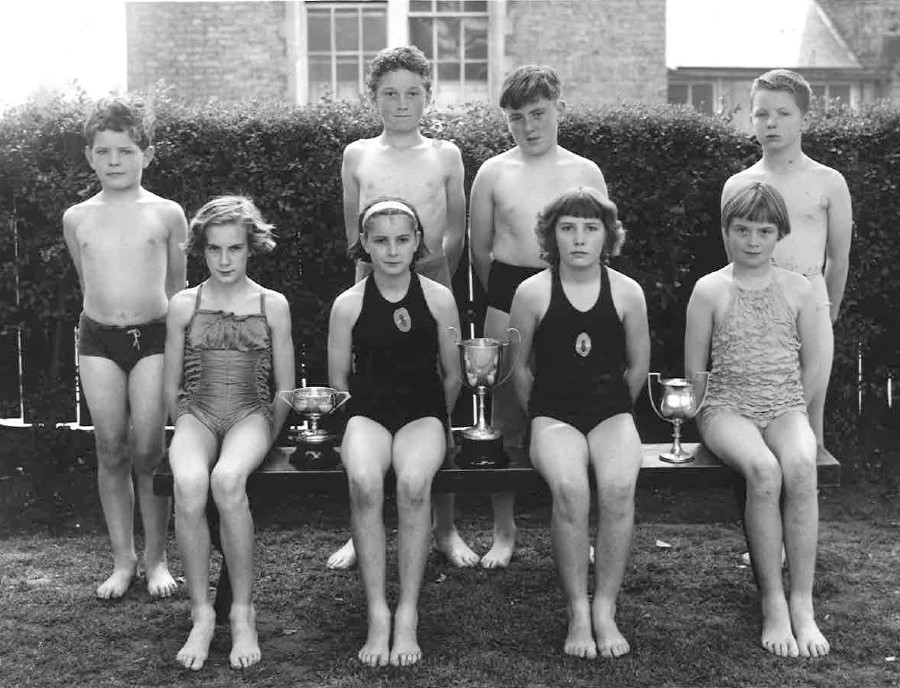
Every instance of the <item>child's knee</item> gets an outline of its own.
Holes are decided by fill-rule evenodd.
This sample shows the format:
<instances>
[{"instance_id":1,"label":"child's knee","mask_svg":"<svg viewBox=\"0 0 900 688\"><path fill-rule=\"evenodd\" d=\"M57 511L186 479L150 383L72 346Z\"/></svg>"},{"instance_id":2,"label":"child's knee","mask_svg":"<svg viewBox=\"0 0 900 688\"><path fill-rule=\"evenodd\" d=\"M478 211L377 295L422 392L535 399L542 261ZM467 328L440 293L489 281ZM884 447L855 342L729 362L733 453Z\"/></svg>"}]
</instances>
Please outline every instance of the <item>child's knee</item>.
<instances>
[{"instance_id":1,"label":"child's knee","mask_svg":"<svg viewBox=\"0 0 900 688\"><path fill-rule=\"evenodd\" d=\"M606 481L606 484L598 485L598 500L601 511L606 514L623 514L631 512L634 508L635 492L635 483L622 480L616 481Z\"/></svg>"},{"instance_id":2,"label":"child's knee","mask_svg":"<svg viewBox=\"0 0 900 688\"><path fill-rule=\"evenodd\" d=\"M799 450L795 453L783 457L781 462L784 487L787 492L808 491L815 491L817 483L817 470L815 453Z\"/></svg>"},{"instance_id":3,"label":"child's knee","mask_svg":"<svg viewBox=\"0 0 900 688\"><path fill-rule=\"evenodd\" d=\"M223 508L232 508L241 504L247 500L246 489L246 475L240 472L220 467L221 463L213 469L210 478L210 488L215 502L221 513Z\"/></svg>"},{"instance_id":4,"label":"child's knee","mask_svg":"<svg viewBox=\"0 0 900 688\"><path fill-rule=\"evenodd\" d=\"M756 495L774 499L779 498L782 485L782 467L773 456L755 462L747 471L745 477L748 491Z\"/></svg>"},{"instance_id":5,"label":"child's knee","mask_svg":"<svg viewBox=\"0 0 900 688\"><path fill-rule=\"evenodd\" d=\"M380 506L383 501L383 491L384 477L378 474L371 472L361 472L348 475L348 486L351 502L358 508L374 508Z\"/></svg>"},{"instance_id":6,"label":"child's knee","mask_svg":"<svg viewBox=\"0 0 900 688\"><path fill-rule=\"evenodd\" d=\"M551 488L553 503L553 509L557 516L577 518L589 511L590 505L590 489L586 479L581 479L577 477L565 478L553 481Z\"/></svg>"},{"instance_id":7,"label":"child's knee","mask_svg":"<svg viewBox=\"0 0 900 688\"><path fill-rule=\"evenodd\" d=\"M397 477L396 486L398 503L408 508L424 507L430 501L430 494L431 480L424 476L412 476L406 475Z\"/></svg>"},{"instance_id":8,"label":"child's knee","mask_svg":"<svg viewBox=\"0 0 900 688\"><path fill-rule=\"evenodd\" d=\"M116 433L99 433L95 431L95 439L98 462L107 470L130 470L131 464L127 435Z\"/></svg>"},{"instance_id":9,"label":"child's knee","mask_svg":"<svg viewBox=\"0 0 900 688\"><path fill-rule=\"evenodd\" d=\"M175 508L176 513L191 514L205 511L207 504L210 480L209 475L201 471L179 475L175 477L174 486Z\"/></svg>"}]
</instances>

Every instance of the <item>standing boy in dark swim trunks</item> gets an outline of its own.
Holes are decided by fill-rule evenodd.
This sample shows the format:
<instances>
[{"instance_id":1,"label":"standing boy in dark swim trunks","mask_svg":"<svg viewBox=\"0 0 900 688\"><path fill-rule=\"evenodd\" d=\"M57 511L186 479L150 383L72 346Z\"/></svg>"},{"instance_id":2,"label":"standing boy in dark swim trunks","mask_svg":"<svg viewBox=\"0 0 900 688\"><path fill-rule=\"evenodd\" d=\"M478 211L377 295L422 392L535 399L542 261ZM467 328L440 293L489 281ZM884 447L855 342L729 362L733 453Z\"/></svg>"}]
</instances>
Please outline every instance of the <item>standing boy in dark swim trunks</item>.
<instances>
[{"instance_id":1,"label":"standing boy in dark swim trunks","mask_svg":"<svg viewBox=\"0 0 900 688\"><path fill-rule=\"evenodd\" d=\"M82 388L93 420L97 454L99 493L115 559L112 574L95 591L103 599L119 598L126 592L138 568L133 533L134 488L131 475L135 473L145 539L144 561L148 590L152 596L168 597L177 587L167 568L166 536L171 500L153 495L152 475L163 454L165 413L162 390L166 311L169 298L185 285L185 256L180 246L186 238L186 219L179 205L148 192L141 185L142 173L152 159L154 152L141 108L124 98L100 100L85 126L86 158L102 184L100 193L68 209L63 218L64 236L80 280L84 306L79 325L78 361Z\"/></svg>"},{"instance_id":2,"label":"standing boy in dark swim trunks","mask_svg":"<svg viewBox=\"0 0 900 688\"><path fill-rule=\"evenodd\" d=\"M515 147L484 162L474 180L470 200L470 225L471 245L476 276L487 292L488 306L485 318L484 336L505 340L511 302L516 289L523 280L547 267L533 230L537 215L548 202L567 189L580 186L592 187L607 195L604 177L596 164L559 146L557 142L559 118L566 112L558 74L551 67L528 65L515 69L504 81L500 100ZM504 567L508 565L515 546L514 493L494 494L494 545L480 562L485 568ZM493 424L503 432L506 446L523 446L526 420L510 384L495 388L493 395Z\"/></svg>"}]
</instances>

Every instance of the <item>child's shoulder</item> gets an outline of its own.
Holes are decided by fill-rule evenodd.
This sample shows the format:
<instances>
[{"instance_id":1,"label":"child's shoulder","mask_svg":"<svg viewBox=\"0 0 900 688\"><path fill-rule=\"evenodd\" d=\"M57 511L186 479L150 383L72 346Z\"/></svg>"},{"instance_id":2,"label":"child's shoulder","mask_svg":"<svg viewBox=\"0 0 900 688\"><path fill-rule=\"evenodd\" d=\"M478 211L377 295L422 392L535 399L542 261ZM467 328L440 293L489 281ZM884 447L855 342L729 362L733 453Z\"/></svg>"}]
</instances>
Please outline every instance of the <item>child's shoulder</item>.
<instances>
[{"instance_id":1,"label":"child's shoulder","mask_svg":"<svg viewBox=\"0 0 900 688\"><path fill-rule=\"evenodd\" d=\"M335 299L332 308L336 312L341 312L359 305L361 305L366 285L370 276L356 283L339 294Z\"/></svg>"},{"instance_id":2,"label":"child's shoulder","mask_svg":"<svg viewBox=\"0 0 900 688\"><path fill-rule=\"evenodd\" d=\"M818 179L825 185L830 186L834 184L846 184L844 177L839 171L824 164L812 158L807 157L805 169L809 174Z\"/></svg>"},{"instance_id":3,"label":"child's shoulder","mask_svg":"<svg viewBox=\"0 0 900 688\"><path fill-rule=\"evenodd\" d=\"M634 279L623 273L608 267L607 271L609 278L611 288L619 291L630 296L643 298L644 294L643 289L639 283Z\"/></svg>"},{"instance_id":4,"label":"child's shoulder","mask_svg":"<svg viewBox=\"0 0 900 688\"><path fill-rule=\"evenodd\" d=\"M426 276L415 273L418 277L424 294L427 300L446 305L451 304L455 305L455 300L452 291L446 286Z\"/></svg>"},{"instance_id":5,"label":"child's shoulder","mask_svg":"<svg viewBox=\"0 0 900 688\"><path fill-rule=\"evenodd\" d=\"M272 304L280 308L290 308L287 299L284 294L273 289L260 286L260 288L267 305Z\"/></svg>"},{"instance_id":6,"label":"child's shoulder","mask_svg":"<svg viewBox=\"0 0 900 688\"><path fill-rule=\"evenodd\" d=\"M693 291L694 294L700 297L715 297L723 294L727 294L727 288L733 284L733 269L731 263L715 271L706 274L699 278L695 284Z\"/></svg>"},{"instance_id":7,"label":"child's shoulder","mask_svg":"<svg viewBox=\"0 0 900 688\"><path fill-rule=\"evenodd\" d=\"M182 319L187 319L195 308L199 286L194 286L182 290L175 293L169 300L168 309L169 317L177 320Z\"/></svg>"},{"instance_id":8,"label":"child's shoulder","mask_svg":"<svg viewBox=\"0 0 900 688\"><path fill-rule=\"evenodd\" d=\"M349 156L360 155L373 148L378 144L380 137L374 137L370 138L365 138L357 139L347 144L344 149L344 155L345 157Z\"/></svg>"},{"instance_id":9,"label":"child's shoulder","mask_svg":"<svg viewBox=\"0 0 900 688\"><path fill-rule=\"evenodd\" d=\"M162 197L143 188L137 202L146 205L150 205L160 212L167 214L174 214L183 215L183 209L176 201Z\"/></svg>"},{"instance_id":10,"label":"child's shoulder","mask_svg":"<svg viewBox=\"0 0 900 688\"><path fill-rule=\"evenodd\" d=\"M546 296L548 299L552 288L552 270L547 268L523 280L517 288L516 292L521 294L522 297L530 302Z\"/></svg>"},{"instance_id":11,"label":"child's shoulder","mask_svg":"<svg viewBox=\"0 0 900 688\"><path fill-rule=\"evenodd\" d=\"M791 293L801 294L812 289L811 285L807 277L800 273L773 265L773 269L776 278L784 290Z\"/></svg>"}]
</instances>

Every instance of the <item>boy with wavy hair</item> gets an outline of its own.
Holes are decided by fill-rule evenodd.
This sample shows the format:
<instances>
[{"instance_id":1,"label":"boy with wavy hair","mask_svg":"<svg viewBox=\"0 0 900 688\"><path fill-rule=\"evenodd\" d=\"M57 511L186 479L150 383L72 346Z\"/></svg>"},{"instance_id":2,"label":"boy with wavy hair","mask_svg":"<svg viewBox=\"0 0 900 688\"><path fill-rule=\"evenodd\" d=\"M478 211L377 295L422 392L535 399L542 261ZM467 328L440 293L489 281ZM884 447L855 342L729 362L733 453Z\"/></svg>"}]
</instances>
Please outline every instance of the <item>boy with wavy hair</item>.
<instances>
[{"instance_id":1,"label":"boy with wavy hair","mask_svg":"<svg viewBox=\"0 0 900 688\"><path fill-rule=\"evenodd\" d=\"M381 50L369 65L366 82L371 102L381 117L383 130L377 137L353 141L344 150L341 175L343 187L343 209L348 246L353 247L359 240L358 216L361 210L380 197L401 197L419 211L424 232L425 257L415 263L415 271L448 287L460 261L465 236L466 204L463 184L464 172L460 150L450 141L429 138L420 133L420 122L431 97L431 67L421 50L412 45ZM434 497L434 534L436 547L457 567L477 564L478 557L462 540L455 527L453 494L441 494ZM356 552L350 539L328 559L328 568L349 569L356 564ZM371 274L371 263L361 258L356 265L356 282Z\"/></svg>"},{"instance_id":2,"label":"boy with wavy hair","mask_svg":"<svg viewBox=\"0 0 900 688\"><path fill-rule=\"evenodd\" d=\"M154 157L150 130L141 104L119 97L100 100L85 124L85 157L101 183L100 193L68 209L63 216L64 236L78 275L83 296L83 308L78 327L78 362L82 388L93 420L97 455L99 493L113 551L113 572L95 591L100 599L120 598L128 589L138 569L133 532L134 488L132 473L136 480L144 533L144 566L150 595L167 598L177 587L168 570L165 546L171 500L153 495L152 475L164 452L165 409L162 386L166 312L169 298L185 286L185 258L181 247L186 237L186 219L180 206L142 188L142 173Z\"/></svg>"}]
</instances>

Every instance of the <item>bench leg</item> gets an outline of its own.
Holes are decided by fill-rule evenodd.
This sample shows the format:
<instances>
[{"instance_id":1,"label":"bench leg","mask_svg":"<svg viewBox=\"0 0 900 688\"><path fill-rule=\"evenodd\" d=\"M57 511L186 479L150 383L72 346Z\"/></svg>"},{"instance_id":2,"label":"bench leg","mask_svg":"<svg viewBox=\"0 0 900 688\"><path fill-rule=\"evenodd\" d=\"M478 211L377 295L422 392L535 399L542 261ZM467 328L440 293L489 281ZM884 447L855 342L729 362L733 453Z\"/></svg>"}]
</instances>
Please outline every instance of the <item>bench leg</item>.
<instances>
[{"instance_id":1,"label":"bench leg","mask_svg":"<svg viewBox=\"0 0 900 688\"><path fill-rule=\"evenodd\" d=\"M219 516L218 511L210 495L207 508L207 520L210 534L211 544L222 556L222 563L218 580L215 584L216 588L216 596L214 602L214 607L217 623L225 623L228 618L232 602L232 592L230 579L222 547L219 525Z\"/></svg>"}]
</instances>

